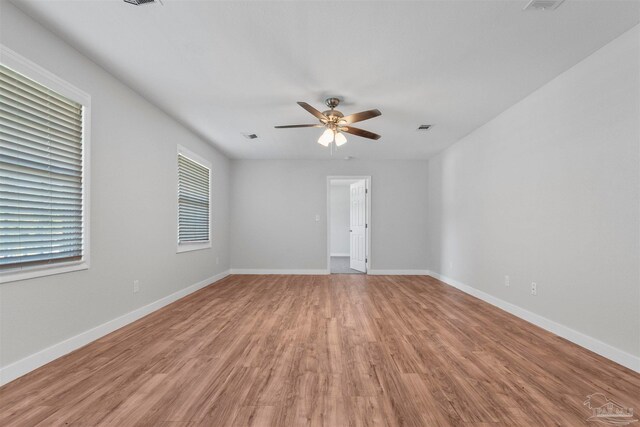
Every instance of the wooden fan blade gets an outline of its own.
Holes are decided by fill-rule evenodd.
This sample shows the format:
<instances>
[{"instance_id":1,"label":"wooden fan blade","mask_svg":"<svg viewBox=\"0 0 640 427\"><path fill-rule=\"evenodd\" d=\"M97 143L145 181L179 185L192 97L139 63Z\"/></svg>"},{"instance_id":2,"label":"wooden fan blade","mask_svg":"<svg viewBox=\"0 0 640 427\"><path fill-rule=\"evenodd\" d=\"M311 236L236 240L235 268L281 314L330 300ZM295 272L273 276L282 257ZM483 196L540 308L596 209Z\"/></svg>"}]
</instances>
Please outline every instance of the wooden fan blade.
<instances>
[{"instance_id":1,"label":"wooden fan blade","mask_svg":"<svg viewBox=\"0 0 640 427\"><path fill-rule=\"evenodd\" d=\"M381 136L372 132L364 130L359 128L351 127L341 127L340 130L341 131L358 136L370 139L377 140L382 137Z\"/></svg>"},{"instance_id":2,"label":"wooden fan blade","mask_svg":"<svg viewBox=\"0 0 640 427\"><path fill-rule=\"evenodd\" d=\"M298 125L290 125L276 126L274 127L279 129L282 128L298 128L317 127L324 127L324 125L320 124L302 124Z\"/></svg>"},{"instance_id":3,"label":"wooden fan blade","mask_svg":"<svg viewBox=\"0 0 640 427\"><path fill-rule=\"evenodd\" d=\"M369 110L357 113L352 114L344 117L340 120L340 122L344 121L344 123L349 124L366 120L382 115L380 111L376 109L372 109L374 110Z\"/></svg>"},{"instance_id":4,"label":"wooden fan blade","mask_svg":"<svg viewBox=\"0 0 640 427\"><path fill-rule=\"evenodd\" d=\"M297 102L300 106L313 115L318 119L326 121L327 117L318 110L311 106L307 103L303 102Z\"/></svg>"}]
</instances>

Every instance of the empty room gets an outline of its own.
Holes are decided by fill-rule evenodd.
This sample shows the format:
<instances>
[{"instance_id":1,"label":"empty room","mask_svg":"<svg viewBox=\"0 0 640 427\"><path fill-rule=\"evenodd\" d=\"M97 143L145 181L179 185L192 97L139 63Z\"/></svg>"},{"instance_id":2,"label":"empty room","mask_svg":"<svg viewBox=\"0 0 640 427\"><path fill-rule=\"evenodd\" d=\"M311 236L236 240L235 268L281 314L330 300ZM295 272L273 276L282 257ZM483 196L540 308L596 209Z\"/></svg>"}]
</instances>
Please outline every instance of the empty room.
<instances>
[{"instance_id":1,"label":"empty room","mask_svg":"<svg viewBox=\"0 0 640 427\"><path fill-rule=\"evenodd\" d=\"M57 0L0 0L0 426L329 426L640 426L640 0L461 0L387 1Z\"/></svg>"}]
</instances>

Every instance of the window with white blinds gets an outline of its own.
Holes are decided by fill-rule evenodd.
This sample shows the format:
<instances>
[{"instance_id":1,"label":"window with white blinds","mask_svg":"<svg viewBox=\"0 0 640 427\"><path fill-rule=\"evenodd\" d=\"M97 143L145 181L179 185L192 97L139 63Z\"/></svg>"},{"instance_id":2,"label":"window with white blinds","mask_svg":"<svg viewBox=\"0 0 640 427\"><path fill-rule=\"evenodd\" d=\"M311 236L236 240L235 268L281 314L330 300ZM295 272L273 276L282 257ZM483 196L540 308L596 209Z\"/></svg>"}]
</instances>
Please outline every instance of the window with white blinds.
<instances>
[{"instance_id":1,"label":"window with white blinds","mask_svg":"<svg viewBox=\"0 0 640 427\"><path fill-rule=\"evenodd\" d=\"M67 262L81 261L84 255L83 176L83 106L5 66L0 64L0 272L7 272L45 265L60 265Z\"/></svg>"},{"instance_id":2,"label":"window with white blinds","mask_svg":"<svg viewBox=\"0 0 640 427\"><path fill-rule=\"evenodd\" d=\"M188 154L183 147L178 153L178 251L207 248L211 247L210 240L210 167L194 159L194 154Z\"/></svg>"}]
</instances>

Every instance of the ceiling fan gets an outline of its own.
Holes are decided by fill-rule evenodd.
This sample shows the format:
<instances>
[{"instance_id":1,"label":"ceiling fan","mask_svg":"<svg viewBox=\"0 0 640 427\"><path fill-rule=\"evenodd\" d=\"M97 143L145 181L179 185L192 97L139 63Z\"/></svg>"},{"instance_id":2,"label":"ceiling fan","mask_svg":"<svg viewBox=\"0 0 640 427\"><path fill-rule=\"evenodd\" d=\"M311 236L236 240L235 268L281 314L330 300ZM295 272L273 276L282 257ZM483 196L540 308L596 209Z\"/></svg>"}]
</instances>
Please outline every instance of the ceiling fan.
<instances>
[{"instance_id":1,"label":"ceiling fan","mask_svg":"<svg viewBox=\"0 0 640 427\"><path fill-rule=\"evenodd\" d=\"M330 108L327 111L321 112L305 102L298 102L299 105L317 118L320 123L316 124L287 125L283 126L275 126L275 128L303 128L307 127L322 128L327 128L320 137L317 142L326 147L335 142L336 146L340 146L347 142L344 132L369 139L378 140L381 136L372 132L351 126L350 124L370 119L381 115L380 111L376 109L369 110L345 116L339 111L334 109L339 105L340 101L337 97L326 98L325 104Z\"/></svg>"}]
</instances>

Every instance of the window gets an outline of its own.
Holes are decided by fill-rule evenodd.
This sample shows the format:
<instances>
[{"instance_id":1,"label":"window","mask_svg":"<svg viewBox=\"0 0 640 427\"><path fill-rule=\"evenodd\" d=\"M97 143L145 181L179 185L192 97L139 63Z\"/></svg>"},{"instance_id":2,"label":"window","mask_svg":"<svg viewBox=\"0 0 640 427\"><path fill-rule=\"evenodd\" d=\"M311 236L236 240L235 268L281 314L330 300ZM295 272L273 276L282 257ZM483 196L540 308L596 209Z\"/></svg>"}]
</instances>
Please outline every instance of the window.
<instances>
[{"instance_id":1,"label":"window","mask_svg":"<svg viewBox=\"0 0 640 427\"><path fill-rule=\"evenodd\" d=\"M177 252L211 248L210 231L210 183L211 179L210 164L203 159L182 147L178 147L178 243Z\"/></svg>"},{"instance_id":2,"label":"window","mask_svg":"<svg viewBox=\"0 0 640 427\"><path fill-rule=\"evenodd\" d=\"M3 282L88 268L88 244L86 184L86 120L88 97L57 78L2 47L3 62L0 66L0 274Z\"/></svg>"}]
</instances>

